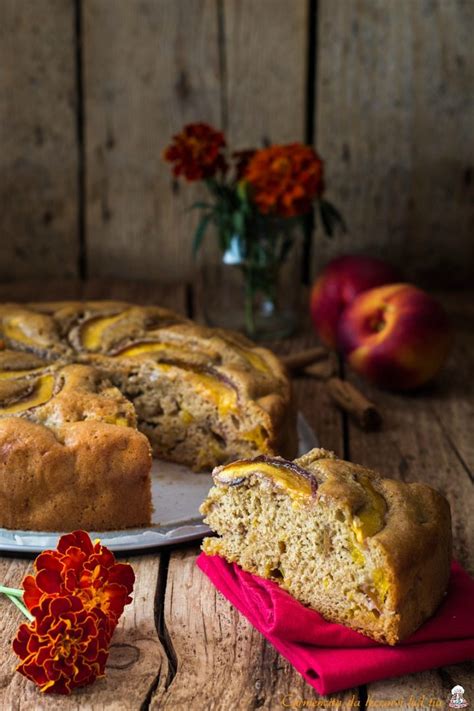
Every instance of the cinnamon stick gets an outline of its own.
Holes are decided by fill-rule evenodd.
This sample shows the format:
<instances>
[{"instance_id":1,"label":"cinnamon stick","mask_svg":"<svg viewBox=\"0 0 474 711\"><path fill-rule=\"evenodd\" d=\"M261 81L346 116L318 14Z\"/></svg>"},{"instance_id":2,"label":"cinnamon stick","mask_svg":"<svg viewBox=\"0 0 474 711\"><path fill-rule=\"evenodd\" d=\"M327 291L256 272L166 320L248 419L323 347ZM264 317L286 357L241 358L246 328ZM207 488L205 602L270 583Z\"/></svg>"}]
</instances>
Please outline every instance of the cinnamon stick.
<instances>
[{"instance_id":1,"label":"cinnamon stick","mask_svg":"<svg viewBox=\"0 0 474 711\"><path fill-rule=\"evenodd\" d=\"M336 374L337 370L337 358L335 353L332 352L327 354L326 358L310 365L304 368L303 373L308 376L320 380L327 380Z\"/></svg>"},{"instance_id":2,"label":"cinnamon stick","mask_svg":"<svg viewBox=\"0 0 474 711\"><path fill-rule=\"evenodd\" d=\"M320 346L284 356L280 358L288 370L292 372L297 372L318 361L323 360L328 357L328 350Z\"/></svg>"},{"instance_id":3,"label":"cinnamon stick","mask_svg":"<svg viewBox=\"0 0 474 711\"><path fill-rule=\"evenodd\" d=\"M358 390L351 384L336 377L331 377L327 383L327 388L330 396L337 406L347 413L365 430L371 430L379 428L382 423L382 418L380 413L375 404L370 401Z\"/></svg>"}]
</instances>

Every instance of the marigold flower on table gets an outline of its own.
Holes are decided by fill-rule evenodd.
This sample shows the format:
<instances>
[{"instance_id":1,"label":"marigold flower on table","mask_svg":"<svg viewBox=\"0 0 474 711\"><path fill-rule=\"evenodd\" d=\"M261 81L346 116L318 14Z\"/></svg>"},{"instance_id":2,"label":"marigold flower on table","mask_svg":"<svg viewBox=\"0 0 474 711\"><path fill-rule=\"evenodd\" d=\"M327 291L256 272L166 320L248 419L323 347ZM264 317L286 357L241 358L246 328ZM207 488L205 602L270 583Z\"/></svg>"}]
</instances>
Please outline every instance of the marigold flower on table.
<instances>
[{"instance_id":1,"label":"marigold flower on table","mask_svg":"<svg viewBox=\"0 0 474 711\"><path fill-rule=\"evenodd\" d=\"M36 573L25 577L23 584L25 605L34 614L45 596L58 597L65 595L76 595L82 602L86 610L99 609L106 615L110 634L112 633L125 606L130 603L135 578L133 570L129 564L117 563L114 554L98 542L93 543L85 531L76 531L61 537L56 550L47 550L40 554L34 562Z\"/></svg>"},{"instance_id":2,"label":"marigold flower on table","mask_svg":"<svg viewBox=\"0 0 474 711\"><path fill-rule=\"evenodd\" d=\"M321 195L324 189L323 176L323 163L312 147L297 143L285 145L276 145L257 151L247 164L244 177L251 187L253 200L262 214L273 214L279 217L293 217L302 215L311 210L314 200Z\"/></svg>"},{"instance_id":3,"label":"marigold flower on table","mask_svg":"<svg viewBox=\"0 0 474 711\"><path fill-rule=\"evenodd\" d=\"M39 686L40 690L47 693L68 694L75 688L87 685L99 677L104 676L110 638L106 614L99 609L86 609L81 599L73 594L60 597L43 597L35 611L35 618L33 622L21 625L13 642L13 649L21 661L17 668L19 672Z\"/></svg>"},{"instance_id":4,"label":"marigold flower on table","mask_svg":"<svg viewBox=\"0 0 474 711\"><path fill-rule=\"evenodd\" d=\"M183 176L189 181L195 181L214 177L218 173L224 174L228 166L223 153L226 143L223 133L204 123L187 124L180 133L173 136L173 143L164 151L164 159L173 164L173 173L175 177Z\"/></svg>"}]
</instances>

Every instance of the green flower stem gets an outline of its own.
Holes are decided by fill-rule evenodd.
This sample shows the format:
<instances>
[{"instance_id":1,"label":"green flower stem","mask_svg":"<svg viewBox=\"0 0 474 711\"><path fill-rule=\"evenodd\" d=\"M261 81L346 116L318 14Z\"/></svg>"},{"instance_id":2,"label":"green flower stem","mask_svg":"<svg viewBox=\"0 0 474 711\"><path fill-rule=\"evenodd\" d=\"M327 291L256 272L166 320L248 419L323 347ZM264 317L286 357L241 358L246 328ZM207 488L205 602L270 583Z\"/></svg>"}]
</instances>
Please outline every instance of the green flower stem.
<instances>
[{"instance_id":1,"label":"green flower stem","mask_svg":"<svg viewBox=\"0 0 474 711\"><path fill-rule=\"evenodd\" d=\"M20 599L14 596L8 596L9 598L18 608L26 617L30 622L34 621L34 617L26 607L20 600Z\"/></svg>"},{"instance_id":2,"label":"green flower stem","mask_svg":"<svg viewBox=\"0 0 474 711\"><path fill-rule=\"evenodd\" d=\"M0 586L0 594L3 593L12 601L30 621L35 620L33 616L24 604L22 599L24 591L19 589L12 588L4 586Z\"/></svg>"},{"instance_id":3,"label":"green flower stem","mask_svg":"<svg viewBox=\"0 0 474 711\"><path fill-rule=\"evenodd\" d=\"M19 589L9 588L11 587L0 586L0 593L6 594L8 596L14 596L22 599L24 591Z\"/></svg>"},{"instance_id":4,"label":"green flower stem","mask_svg":"<svg viewBox=\"0 0 474 711\"><path fill-rule=\"evenodd\" d=\"M35 619L31 613L28 609L22 602L19 597L16 597L16 595L10 595L6 592L2 591L14 605L16 605L20 611L24 614L27 619L31 622Z\"/></svg>"}]
</instances>

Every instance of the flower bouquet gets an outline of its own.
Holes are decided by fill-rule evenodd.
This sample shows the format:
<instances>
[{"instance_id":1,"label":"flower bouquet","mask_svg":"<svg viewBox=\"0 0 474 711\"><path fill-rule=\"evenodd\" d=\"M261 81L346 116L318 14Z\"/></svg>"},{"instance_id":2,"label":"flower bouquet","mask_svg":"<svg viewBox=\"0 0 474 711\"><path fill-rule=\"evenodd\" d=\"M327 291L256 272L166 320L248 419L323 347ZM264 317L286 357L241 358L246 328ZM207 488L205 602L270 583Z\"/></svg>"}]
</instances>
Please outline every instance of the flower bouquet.
<instances>
[{"instance_id":1,"label":"flower bouquet","mask_svg":"<svg viewBox=\"0 0 474 711\"><path fill-rule=\"evenodd\" d=\"M212 325L242 327L250 337L280 337L289 334L294 327L294 315L287 309L292 295L299 292L302 264L297 258L296 246L302 243L305 217L317 206L324 230L329 237L338 226L344 228L343 219L334 206L324 198L323 163L313 148L299 143L228 152L224 134L203 123L188 124L164 152L164 159L172 164L174 177L184 177L188 182L203 181L209 193L209 199L194 203L190 208L201 211L193 243L193 255L198 255L210 227L214 228L223 275L221 281L228 290L236 283L235 274L239 275L238 288L227 301L219 289L218 273L215 269L204 278L205 312ZM292 257L294 268L290 279L283 283L281 276ZM242 314L242 323L231 317L229 305ZM218 307L213 311L211 301Z\"/></svg>"}]
</instances>

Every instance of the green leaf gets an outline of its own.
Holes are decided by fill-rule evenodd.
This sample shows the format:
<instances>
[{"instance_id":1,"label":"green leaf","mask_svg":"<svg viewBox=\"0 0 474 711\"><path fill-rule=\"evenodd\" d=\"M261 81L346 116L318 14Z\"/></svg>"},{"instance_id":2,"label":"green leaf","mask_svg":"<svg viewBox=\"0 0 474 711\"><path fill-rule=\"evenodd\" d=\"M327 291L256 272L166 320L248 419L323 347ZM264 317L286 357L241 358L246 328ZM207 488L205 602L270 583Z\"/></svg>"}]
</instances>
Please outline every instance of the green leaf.
<instances>
[{"instance_id":1,"label":"green leaf","mask_svg":"<svg viewBox=\"0 0 474 711\"><path fill-rule=\"evenodd\" d=\"M195 258L203 241L209 223L213 218L213 213L206 213L201 219L196 230L193 241L192 250L193 257Z\"/></svg>"}]
</instances>

